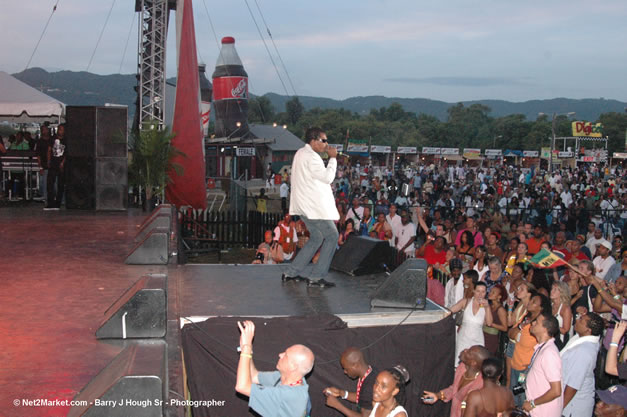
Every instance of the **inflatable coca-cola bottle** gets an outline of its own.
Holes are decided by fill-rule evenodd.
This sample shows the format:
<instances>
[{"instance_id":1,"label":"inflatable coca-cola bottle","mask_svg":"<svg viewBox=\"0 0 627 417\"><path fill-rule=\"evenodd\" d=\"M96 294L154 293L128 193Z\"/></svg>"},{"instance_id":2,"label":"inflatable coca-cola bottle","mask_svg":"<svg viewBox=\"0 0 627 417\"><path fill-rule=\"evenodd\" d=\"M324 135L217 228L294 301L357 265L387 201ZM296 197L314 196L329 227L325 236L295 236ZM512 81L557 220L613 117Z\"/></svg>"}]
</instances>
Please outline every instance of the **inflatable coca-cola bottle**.
<instances>
[{"instance_id":1,"label":"inflatable coca-cola bottle","mask_svg":"<svg viewBox=\"0 0 627 417\"><path fill-rule=\"evenodd\" d=\"M200 107L202 124L203 128L203 135L204 137L208 136L208 131L210 115L212 94L212 86L205 74L206 66L205 64L199 64L199 79L200 89L201 103Z\"/></svg>"},{"instance_id":2,"label":"inflatable coca-cola bottle","mask_svg":"<svg viewBox=\"0 0 627 417\"><path fill-rule=\"evenodd\" d=\"M222 45L213 76L213 102L215 114L215 137L241 137L248 133L247 115L248 111L248 76L236 51L234 37L223 37Z\"/></svg>"}]
</instances>

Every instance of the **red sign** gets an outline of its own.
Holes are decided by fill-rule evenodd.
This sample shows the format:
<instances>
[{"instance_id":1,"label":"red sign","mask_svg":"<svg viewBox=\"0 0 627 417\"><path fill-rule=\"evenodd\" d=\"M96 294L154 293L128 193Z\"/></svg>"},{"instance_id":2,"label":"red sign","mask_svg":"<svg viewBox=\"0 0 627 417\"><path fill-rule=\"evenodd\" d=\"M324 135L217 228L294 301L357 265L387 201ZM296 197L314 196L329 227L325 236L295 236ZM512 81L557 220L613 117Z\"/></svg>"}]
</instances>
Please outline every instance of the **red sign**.
<instances>
[{"instance_id":1,"label":"red sign","mask_svg":"<svg viewBox=\"0 0 627 417\"><path fill-rule=\"evenodd\" d=\"M248 81L247 77L236 76L228 77L224 77L214 78L213 83L213 91L214 101L226 99L248 99Z\"/></svg>"}]
</instances>

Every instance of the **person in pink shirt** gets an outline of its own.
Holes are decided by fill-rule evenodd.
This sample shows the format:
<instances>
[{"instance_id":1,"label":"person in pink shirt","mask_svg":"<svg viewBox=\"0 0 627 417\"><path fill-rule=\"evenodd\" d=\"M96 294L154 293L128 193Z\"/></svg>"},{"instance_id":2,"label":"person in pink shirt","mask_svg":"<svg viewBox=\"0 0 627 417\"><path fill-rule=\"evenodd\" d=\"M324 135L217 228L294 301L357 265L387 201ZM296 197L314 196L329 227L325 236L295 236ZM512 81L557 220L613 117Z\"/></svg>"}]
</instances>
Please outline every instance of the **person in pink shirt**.
<instances>
[{"instance_id":1,"label":"person in pink shirt","mask_svg":"<svg viewBox=\"0 0 627 417\"><path fill-rule=\"evenodd\" d=\"M460 354L460 364L456 369L453 384L437 393L425 391L422 398L424 403L430 405L434 404L439 400L446 402L451 402L451 406L450 417L461 417L465 402L466 396L471 392L483 388L483 379L481 373L482 364L484 360L491 356L489 352L484 346L476 345L464 350Z\"/></svg>"},{"instance_id":2,"label":"person in pink shirt","mask_svg":"<svg viewBox=\"0 0 627 417\"><path fill-rule=\"evenodd\" d=\"M473 217L468 216L466 219L466 228L458 231L455 243L456 246L459 246L461 242L461 236L464 231L468 230L472 235L474 239L474 247L484 245L484 240L482 234L476 225L475 220Z\"/></svg>"},{"instance_id":3,"label":"person in pink shirt","mask_svg":"<svg viewBox=\"0 0 627 417\"><path fill-rule=\"evenodd\" d=\"M531 322L531 332L538 342L536 346L531 362L527 370L525 382L525 392L527 400L523 404L522 408L529 413L531 417L560 417L563 409L562 380L562 364L560 354L556 346L554 337L559 333L559 324L556 318L549 313L543 313Z\"/></svg>"}]
</instances>

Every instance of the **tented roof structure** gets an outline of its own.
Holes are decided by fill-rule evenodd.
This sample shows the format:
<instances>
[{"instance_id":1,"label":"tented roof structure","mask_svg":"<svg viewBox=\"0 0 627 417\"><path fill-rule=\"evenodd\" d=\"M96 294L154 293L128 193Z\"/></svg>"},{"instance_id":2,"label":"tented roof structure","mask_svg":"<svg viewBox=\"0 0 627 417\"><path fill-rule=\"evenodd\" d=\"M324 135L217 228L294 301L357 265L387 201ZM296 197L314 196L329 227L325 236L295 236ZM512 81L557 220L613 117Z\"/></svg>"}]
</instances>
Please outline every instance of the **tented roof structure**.
<instances>
[{"instance_id":1,"label":"tented roof structure","mask_svg":"<svg viewBox=\"0 0 627 417\"><path fill-rule=\"evenodd\" d=\"M65 104L20 81L6 72L0 71L0 121L8 121L18 123L23 123L51 121L58 122L64 117L65 111Z\"/></svg>"}]
</instances>

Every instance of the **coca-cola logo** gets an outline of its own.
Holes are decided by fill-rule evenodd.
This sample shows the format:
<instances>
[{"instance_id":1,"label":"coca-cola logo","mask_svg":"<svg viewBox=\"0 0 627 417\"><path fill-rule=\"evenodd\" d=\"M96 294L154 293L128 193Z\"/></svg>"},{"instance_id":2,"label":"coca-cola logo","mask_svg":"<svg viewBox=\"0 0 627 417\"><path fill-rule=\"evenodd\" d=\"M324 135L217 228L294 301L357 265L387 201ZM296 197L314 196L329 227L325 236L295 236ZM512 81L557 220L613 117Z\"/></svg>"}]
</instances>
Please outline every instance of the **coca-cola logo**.
<instances>
[{"instance_id":1,"label":"coca-cola logo","mask_svg":"<svg viewBox=\"0 0 627 417\"><path fill-rule=\"evenodd\" d=\"M232 97L241 98L247 98L247 79L243 78L239 81L239 82L236 87L231 90L231 93Z\"/></svg>"}]
</instances>

